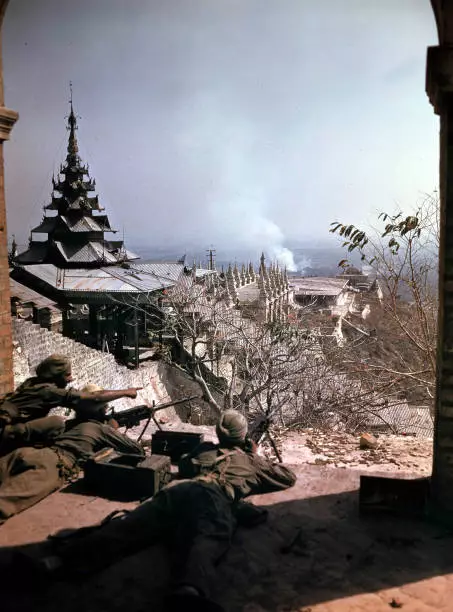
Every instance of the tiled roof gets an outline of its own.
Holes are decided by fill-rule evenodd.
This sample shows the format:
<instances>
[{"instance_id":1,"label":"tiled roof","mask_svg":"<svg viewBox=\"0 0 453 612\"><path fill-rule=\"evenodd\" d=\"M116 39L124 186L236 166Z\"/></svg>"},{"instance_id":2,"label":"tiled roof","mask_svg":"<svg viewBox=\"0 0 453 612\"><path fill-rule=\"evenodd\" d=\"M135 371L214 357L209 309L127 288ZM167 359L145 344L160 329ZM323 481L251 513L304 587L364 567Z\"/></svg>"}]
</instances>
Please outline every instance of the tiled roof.
<instances>
[{"instance_id":1,"label":"tiled roof","mask_svg":"<svg viewBox=\"0 0 453 612\"><path fill-rule=\"evenodd\" d=\"M78 210L82 209L87 205L94 210L100 210L98 196L91 197L85 196L80 196L72 201L69 205L64 197L59 197L53 196L51 203L45 206L45 210L57 210L62 203L66 202L67 207L73 210Z\"/></svg>"},{"instance_id":2,"label":"tiled roof","mask_svg":"<svg viewBox=\"0 0 453 612\"><path fill-rule=\"evenodd\" d=\"M58 221L58 216L53 216L55 217L48 217L44 218L40 225L31 230L31 232L36 233L43 233L47 234L55 229L56 226Z\"/></svg>"},{"instance_id":3,"label":"tiled roof","mask_svg":"<svg viewBox=\"0 0 453 612\"><path fill-rule=\"evenodd\" d=\"M16 256L15 261L20 264L24 264L44 261L45 257L46 257L48 245L47 242L39 243L40 242L35 242L30 245L30 248Z\"/></svg>"}]
</instances>

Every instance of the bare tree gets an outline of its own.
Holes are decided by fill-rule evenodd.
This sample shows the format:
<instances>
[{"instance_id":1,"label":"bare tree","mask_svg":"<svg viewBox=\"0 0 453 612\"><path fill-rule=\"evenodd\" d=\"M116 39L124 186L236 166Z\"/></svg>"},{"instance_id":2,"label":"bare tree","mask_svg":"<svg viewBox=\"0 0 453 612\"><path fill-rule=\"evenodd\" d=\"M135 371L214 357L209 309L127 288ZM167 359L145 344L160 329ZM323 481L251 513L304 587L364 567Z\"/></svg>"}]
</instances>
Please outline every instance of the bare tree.
<instances>
[{"instance_id":1,"label":"bare tree","mask_svg":"<svg viewBox=\"0 0 453 612\"><path fill-rule=\"evenodd\" d=\"M381 229L367 232L354 226L338 222L332 223L331 232L339 234L344 240L343 245L350 252L359 251L362 261L374 270L377 282L382 290L381 298L373 303L370 315L360 328L372 338L360 351L355 351L354 364L366 361L366 370L370 378L370 384L374 380L404 394L410 401L432 403L435 383L437 321L437 284L439 229L437 195L427 196L411 215L406 216L401 212L391 215L382 212L378 218L383 225ZM348 265L347 259L339 263L344 267Z\"/></svg>"}]
</instances>

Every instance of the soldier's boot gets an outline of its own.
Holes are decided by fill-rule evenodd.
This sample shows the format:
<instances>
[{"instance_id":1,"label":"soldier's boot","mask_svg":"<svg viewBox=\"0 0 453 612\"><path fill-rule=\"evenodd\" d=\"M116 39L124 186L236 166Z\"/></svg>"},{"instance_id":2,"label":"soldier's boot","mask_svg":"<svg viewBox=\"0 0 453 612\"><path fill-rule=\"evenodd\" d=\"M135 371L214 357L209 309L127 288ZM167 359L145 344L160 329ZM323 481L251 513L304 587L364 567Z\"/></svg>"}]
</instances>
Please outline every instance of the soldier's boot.
<instances>
[{"instance_id":1,"label":"soldier's boot","mask_svg":"<svg viewBox=\"0 0 453 612\"><path fill-rule=\"evenodd\" d=\"M54 582L64 579L63 567L60 558L52 555L49 551L43 552L40 545L31 545L30 549L27 546L22 550L15 551L9 564L9 570L15 582L15 577L20 575L22 580L27 584L27 589L38 590L45 589Z\"/></svg>"},{"instance_id":2,"label":"soldier's boot","mask_svg":"<svg viewBox=\"0 0 453 612\"><path fill-rule=\"evenodd\" d=\"M4 456L13 450L19 447L27 444L27 429L23 424L13 425L5 424L2 426L0 421L0 456Z\"/></svg>"},{"instance_id":3,"label":"soldier's boot","mask_svg":"<svg viewBox=\"0 0 453 612\"><path fill-rule=\"evenodd\" d=\"M267 521L268 515L268 510L265 508L259 507L243 501L238 503L236 510L236 518L239 526L249 528L255 527Z\"/></svg>"}]
</instances>

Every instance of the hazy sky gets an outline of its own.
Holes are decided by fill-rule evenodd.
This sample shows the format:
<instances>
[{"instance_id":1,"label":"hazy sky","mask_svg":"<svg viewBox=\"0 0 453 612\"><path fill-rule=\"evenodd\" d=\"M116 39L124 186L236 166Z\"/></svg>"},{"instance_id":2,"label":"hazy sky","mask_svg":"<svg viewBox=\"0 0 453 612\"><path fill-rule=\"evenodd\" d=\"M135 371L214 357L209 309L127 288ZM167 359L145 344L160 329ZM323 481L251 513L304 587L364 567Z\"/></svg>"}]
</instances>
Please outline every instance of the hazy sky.
<instances>
[{"instance_id":1,"label":"hazy sky","mask_svg":"<svg viewBox=\"0 0 453 612\"><path fill-rule=\"evenodd\" d=\"M11 0L4 23L4 70L6 105L21 115L5 148L8 228L23 243L42 217L41 207L49 201L51 175L65 156L67 136L64 117L68 114L69 80L73 81L75 110L80 115L78 135L81 155L89 164L100 197L115 227L124 232L129 246L146 243L210 246L252 246L276 253L290 240L328 237L329 223L337 219L361 223L376 211L393 209L396 201L407 208L438 185L438 121L424 92L426 47L437 43L434 20L429 0L105 0Z\"/></svg>"}]
</instances>

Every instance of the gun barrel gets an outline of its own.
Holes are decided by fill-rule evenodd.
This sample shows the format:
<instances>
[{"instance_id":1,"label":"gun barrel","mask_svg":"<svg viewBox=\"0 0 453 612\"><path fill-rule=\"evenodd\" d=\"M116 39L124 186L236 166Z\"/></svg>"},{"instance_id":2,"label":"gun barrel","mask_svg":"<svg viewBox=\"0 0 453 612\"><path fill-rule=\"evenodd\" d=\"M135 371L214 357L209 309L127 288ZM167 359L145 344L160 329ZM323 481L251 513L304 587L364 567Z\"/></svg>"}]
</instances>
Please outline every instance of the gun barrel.
<instances>
[{"instance_id":1,"label":"gun barrel","mask_svg":"<svg viewBox=\"0 0 453 612\"><path fill-rule=\"evenodd\" d=\"M198 399L202 396L196 395L194 395L189 397L181 399L151 407L148 408L154 412L160 410L183 403L196 399Z\"/></svg>"},{"instance_id":2,"label":"gun barrel","mask_svg":"<svg viewBox=\"0 0 453 612\"><path fill-rule=\"evenodd\" d=\"M189 401L200 397L201 396L194 396L155 406L151 406L144 404L138 405L128 409L123 410L119 412L113 412L112 415L118 422L121 426L129 421L133 421L142 420L147 417L151 417L154 413L163 409Z\"/></svg>"}]
</instances>

